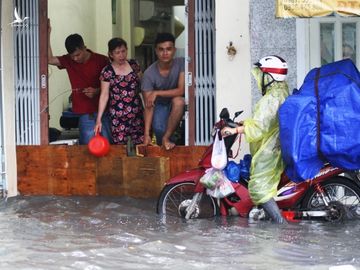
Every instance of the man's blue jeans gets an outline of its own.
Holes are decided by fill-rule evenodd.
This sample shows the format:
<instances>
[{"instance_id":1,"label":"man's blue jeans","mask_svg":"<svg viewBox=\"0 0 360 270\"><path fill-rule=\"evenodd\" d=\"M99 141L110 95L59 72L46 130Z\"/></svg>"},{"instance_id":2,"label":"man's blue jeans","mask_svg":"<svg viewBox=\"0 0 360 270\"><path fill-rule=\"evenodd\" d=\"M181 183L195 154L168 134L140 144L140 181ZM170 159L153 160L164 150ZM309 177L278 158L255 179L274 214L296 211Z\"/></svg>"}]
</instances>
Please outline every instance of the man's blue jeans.
<instances>
[{"instance_id":1,"label":"man's blue jeans","mask_svg":"<svg viewBox=\"0 0 360 270\"><path fill-rule=\"evenodd\" d=\"M94 114L82 114L79 119L79 134L80 132L79 140L79 144L85 145L88 144L89 140L94 136L94 128L96 123L97 113L92 113ZM104 113L102 119L102 130L101 134L108 139L110 143L112 143L111 128L110 126L111 124L108 114Z\"/></svg>"},{"instance_id":2,"label":"man's blue jeans","mask_svg":"<svg viewBox=\"0 0 360 270\"><path fill-rule=\"evenodd\" d=\"M154 108L152 125L153 131L154 132L156 137L156 141L158 145L162 145L162 139L165 132L167 128L168 119L171 111L171 103L165 104L167 103L156 103Z\"/></svg>"}]
</instances>

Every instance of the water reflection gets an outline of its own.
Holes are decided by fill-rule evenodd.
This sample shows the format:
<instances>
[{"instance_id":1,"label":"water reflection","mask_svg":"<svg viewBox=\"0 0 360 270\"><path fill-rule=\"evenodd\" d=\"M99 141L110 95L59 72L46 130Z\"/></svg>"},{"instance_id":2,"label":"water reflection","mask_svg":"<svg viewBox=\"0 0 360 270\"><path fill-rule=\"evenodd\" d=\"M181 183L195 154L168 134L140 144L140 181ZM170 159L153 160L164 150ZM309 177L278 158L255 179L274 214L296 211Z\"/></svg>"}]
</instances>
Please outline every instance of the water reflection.
<instances>
[{"instance_id":1,"label":"water reflection","mask_svg":"<svg viewBox=\"0 0 360 270\"><path fill-rule=\"evenodd\" d=\"M229 218L220 217L209 220L194 220L186 221L174 218L163 219L155 214L156 201L152 200L136 200L128 198L88 197L16 197L0 204L0 232L1 230L0 269L173 269L240 269L328 269L332 266L350 265L356 268L360 266L358 251L360 244L358 237L360 226L357 221L348 221L342 224L334 224L309 221L280 226L267 222L250 223L245 219L235 217Z\"/></svg>"}]
</instances>

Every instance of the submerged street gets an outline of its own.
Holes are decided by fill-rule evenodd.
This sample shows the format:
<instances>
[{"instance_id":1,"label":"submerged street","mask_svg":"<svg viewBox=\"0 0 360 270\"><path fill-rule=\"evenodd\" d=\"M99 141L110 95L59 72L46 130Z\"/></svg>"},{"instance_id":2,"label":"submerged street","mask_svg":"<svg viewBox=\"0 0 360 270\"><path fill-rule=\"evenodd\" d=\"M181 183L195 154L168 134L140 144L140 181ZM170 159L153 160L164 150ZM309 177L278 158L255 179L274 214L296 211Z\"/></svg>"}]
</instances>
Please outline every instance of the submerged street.
<instances>
[{"instance_id":1,"label":"submerged street","mask_svg":"<svg viewBox=\"0 0 360 270\"><path fill-rule=\"evenodd\" d=\"M347 221L341 224L334 224L323 222L307 221L281 226L266 222L249 223L247 219L234 217L184 221L177 218L162 219L155 212L156 200L139 200L115 197L52 197L16 197L1 202L0 217L1 244L0 249L0 269L47 269L85 269L89 270L106 269L211 269L281 269L360 269L359 249L360 245L360 221Z\"/></svg>"}]
</instances>

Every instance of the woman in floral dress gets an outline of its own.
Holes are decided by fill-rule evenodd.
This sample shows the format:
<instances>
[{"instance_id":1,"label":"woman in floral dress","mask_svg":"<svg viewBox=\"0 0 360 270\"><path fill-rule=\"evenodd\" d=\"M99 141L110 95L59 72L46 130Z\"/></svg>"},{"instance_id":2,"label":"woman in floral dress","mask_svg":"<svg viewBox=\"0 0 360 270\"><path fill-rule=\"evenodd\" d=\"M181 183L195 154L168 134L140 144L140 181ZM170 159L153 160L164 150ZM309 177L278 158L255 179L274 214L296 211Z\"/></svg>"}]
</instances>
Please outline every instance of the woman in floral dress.
<instances>
[{"instance_id":1,"label":"woman in floral dress","mask_svg":"<svg viewBox=\"0 0 360 270\"><path fill-rule=\"evenodd\" d=\"M126 144L129 136L134 144L142 144L144 131L143 106L142 101L139 94L141 70L139 64L133 59L127 59L127 45L126 41L120 38L113 38L108 43L109 57L112 62L103 69L100 76L101 86L101 91L99 103L98 114L95 127L94 129L95 133L101 132L102 125L101 118L105 110L108 109L110 114L111 120L112 137L114 144Z\"/></svg>"}]
</instances>

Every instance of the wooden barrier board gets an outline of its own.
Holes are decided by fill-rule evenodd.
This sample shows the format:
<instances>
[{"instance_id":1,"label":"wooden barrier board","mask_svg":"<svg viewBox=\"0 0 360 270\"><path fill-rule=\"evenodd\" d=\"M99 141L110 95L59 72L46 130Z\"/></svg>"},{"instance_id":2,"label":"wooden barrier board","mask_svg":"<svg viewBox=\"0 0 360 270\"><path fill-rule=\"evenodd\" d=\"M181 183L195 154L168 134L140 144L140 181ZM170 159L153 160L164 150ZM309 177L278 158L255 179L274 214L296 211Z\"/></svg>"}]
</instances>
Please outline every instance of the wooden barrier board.
<instances>
[{"instance_id":1,"label":"wooden barrier board","mask_svg":"<svg viewBox=\"0 0 360 270\"><path fill-rule=\"evenodd\" d=\"M99 195L126 196L137 198L156 198L159 194L164 184L169 177L170 179L169 166L169 158L163 157L116 157L110 160L99 159L97 174L97 190Z\"/></svg>"},{"instance_id":2,"label":"wooden barrier board","mask_svg":"<svg viewBox=\"0 0 360 270\"><path fill-rule=\"evenodd\" d=\"M96 162L95 158L87 154L87 148L79 146L17 146L18 187L20 194L27 195L96 195Z\"/></svg>"},{"instance_id":3,"label":"wooden barrier board","mask_svg":"<svg viewBox=\"0 0 360 270\"><path fill-rule=\"evenodd\" d=\"M170 157L170 176L172 177L183 171L198 167L198 164L203 154L207 148L207 146L177 146L173 149L168 151L161 147L157 146L138 146L138 153L148 157Z\"/></svg>"},{"instance_id":4,"label":"wooden barrier board","mask_svg":"<svg viewBox=\"0 0 360 270\"><path fill-rule=\"evenodd\" d=\"M143 153L145 157L126 157L126 146L120 145L111 145L109 155L99 158L90 155L86 146L48 145L46 146L17 146L18 184L18 189L21 195L81 195L127 196L137 198L146 198L157 197L167 179L183 171L196 167L206 147L202 146L177 146L169 152L157 146L139 147L138 152Z\"/></svg>"}]
</instances>

